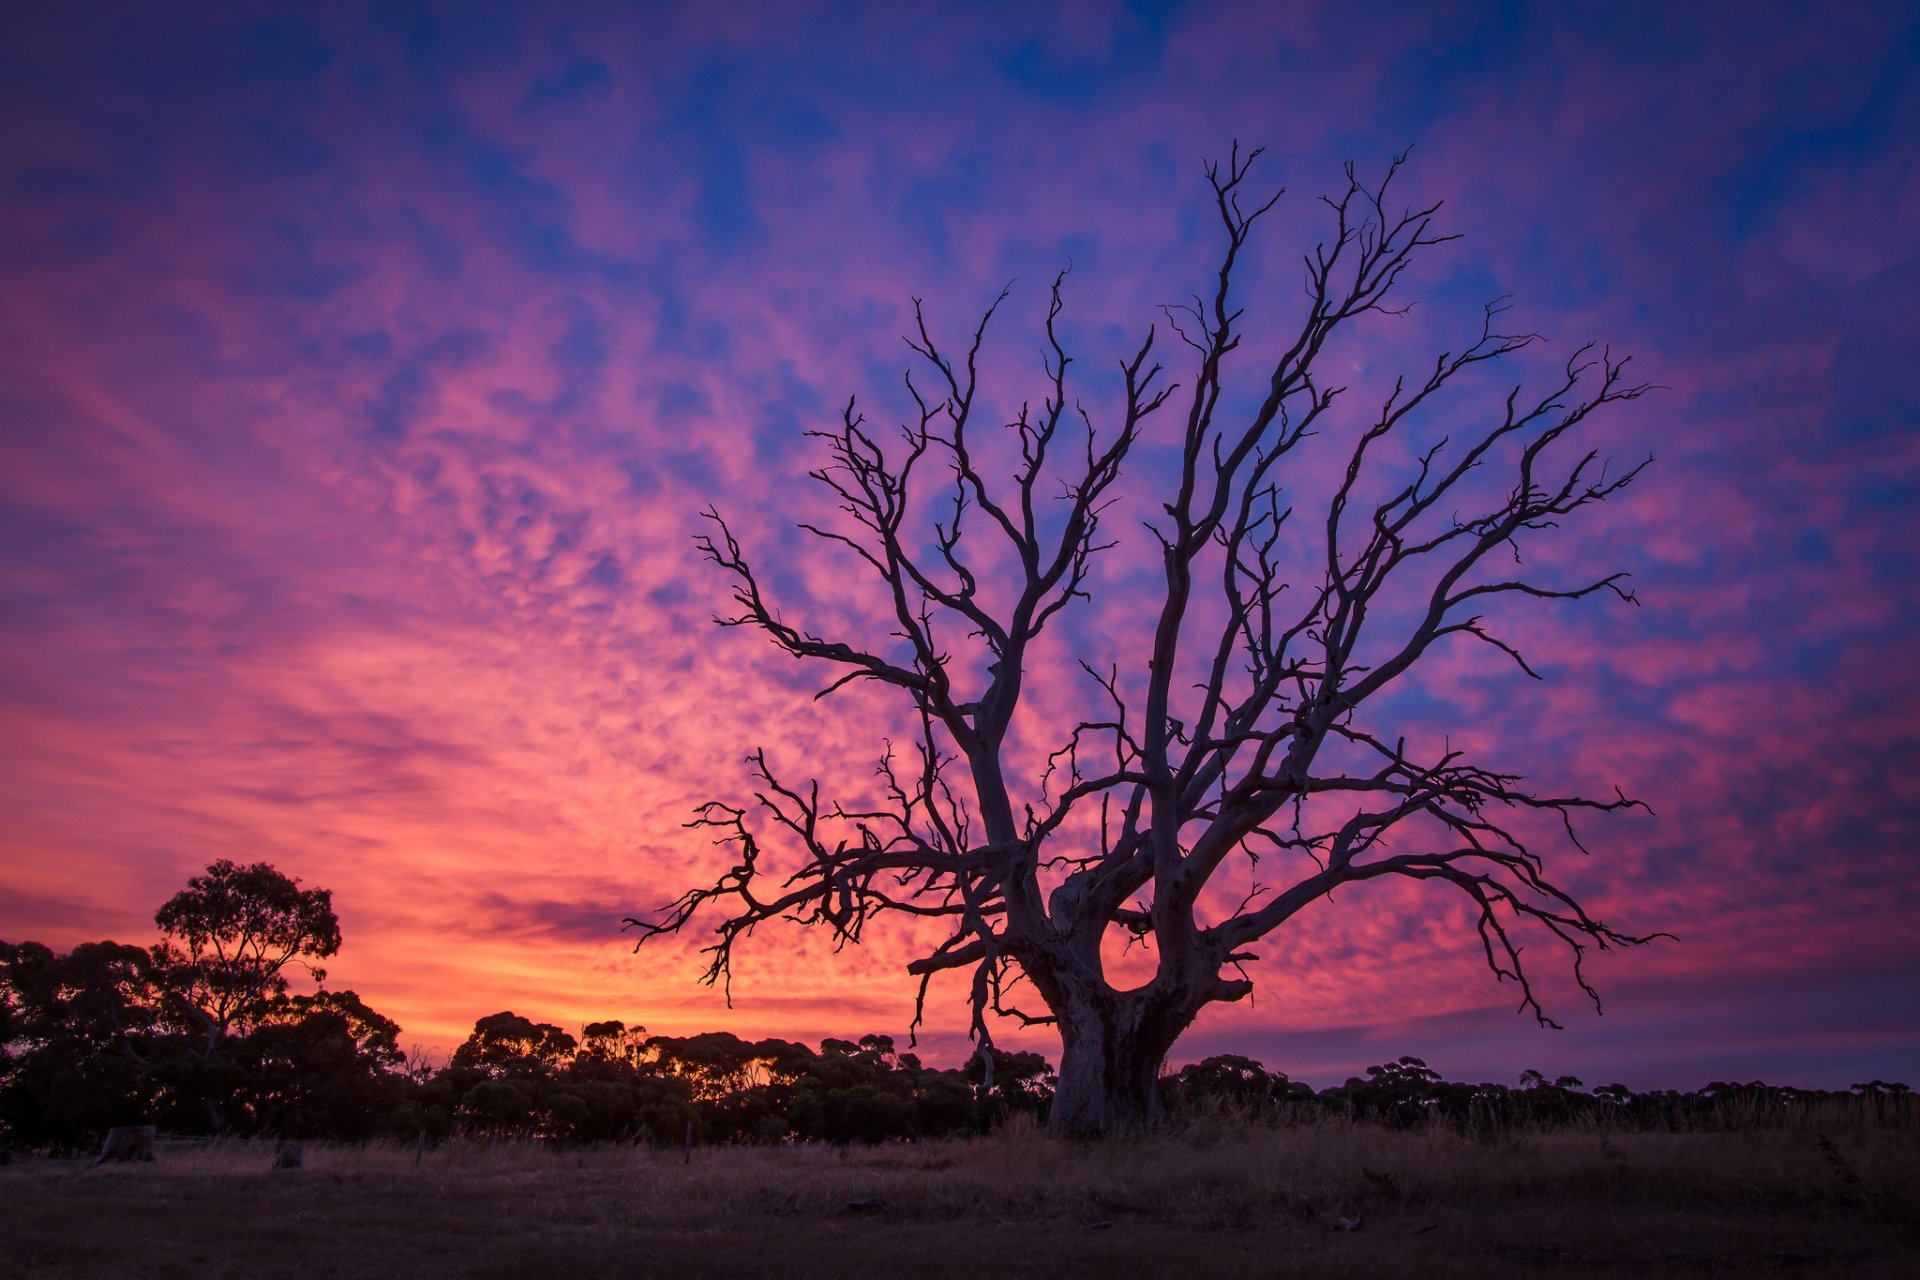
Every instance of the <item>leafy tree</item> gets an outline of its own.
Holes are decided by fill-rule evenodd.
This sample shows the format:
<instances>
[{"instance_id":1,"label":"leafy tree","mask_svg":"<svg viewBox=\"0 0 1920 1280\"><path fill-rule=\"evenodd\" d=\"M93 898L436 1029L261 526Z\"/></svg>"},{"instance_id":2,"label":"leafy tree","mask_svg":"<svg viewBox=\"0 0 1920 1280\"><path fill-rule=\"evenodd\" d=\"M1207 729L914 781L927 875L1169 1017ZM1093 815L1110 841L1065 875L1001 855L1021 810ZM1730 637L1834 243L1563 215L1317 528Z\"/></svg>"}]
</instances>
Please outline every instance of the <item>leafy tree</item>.
<instances>
[{"instance_id":1,"label":"leafy tree","mask_svg":"<svg viewBox=\"0 0 1920 1280\"><path fill-rule=\"evenodd\" d=\"M907 1090L890 1086L886 1073L849 1059L823 1059L795 1084L788 1116L795 1132L805 1138L842 1144L856 1142L874 1143L908 1135L913 1113L911 1094Z\"/></svg>"},{"instance_id":2,"label":"leafy tree","mask_svg":"<svg viewBox=\"0 0 1920 1280\"><path fill-rule=\"evenodd\" d=\"M1366 1078L1350 1078L1338 1091L1358 1115L1399 1127L1414 1124L1445 1101L1446 1082L1421 1059L1408 1055L1393 1061L1367 1067Z\"/></svg>"},{"instance_id":3,"label":"leafy tree","mask_svg":"<svg viewBox=\"0 0 1920 1280\"><path fill-rule=\"evenodd\" d=\"M696 1099L714 1099L753 1084L757 1050L754 1045L729 1032L709 1032L683 1038L659 1036L648 1039L647 1049L654 1059L654 1069L660 1073L689 1081Z\"/></svg>"},{"instance_id":4,"label":"leafy tree","mask_svg":"<svg viewBox=\"0 0 1920 1280\"><path fill-rule=\"evenodd\" d=\"M578 1048L576 1039L554 1024L538 1023L507 1011L480 1018L468 1038L453 1052L449 1067L473 1070L490 1077L516 1076L546 1078L556 1075Z\"/></svg>"},{"instance_id":5,"label":"leafy tree","mask_svg":"<svg viewBox=\"0 0 1920 1280\"><path fill-rule=\"evenodd\" d=\"M638 1112L637 1123L640 1133L649 1140L660 1143L676 1143L681 1141L689 1122L694 1122L698 1133L701 1114L693 1099L691 1087L686 1080L664 1077L642 1079L636 1089Z\"/></svg>"},{"instance_id":6,"label":"leafy tree","mask_svg":"<svg viewBox=\"0 0 1920 1280\"><path fill-rule=\"evenodd\" d=\"M508 1010L478 1019L467 1039L455 1049L444 1069L421 1088L418 1098L428 1116L454 1118L472 1132L496 1135L533 1133L546 1125L546 1110L570 1069L578 1041L555 1024L536 1022Z\"/></svg>"},{"instance_id":7,"label":"leafy tree","mask_svg":"<svg viewBox=\"0 0 1920 1280\"><path fill-rule=\"evenodd\" d=\"M927 1071L912 1054L896 1054L892 1036L867 1035L854 1040L821 1040L819 1054L807 1060L787 1106L787 1118L799 1136L827 1142L882 1142L895 1138L929 1138L967 1127L973 1119L973 1089L955 1071Z\"/></svg>"},{"instance_id":8,"label":"leafy tree","mask_svg":"<svg viewBox=\"0 0 1920 1280\"><path fill-rule=\"evenodd\" d=\"M1886 1082L1876 1078L1868 1082L1856 1083L1851 1086L1851 1091L1857 1095L1870 1098L1905 1097L1911 1095L1913 1091L1909 1085L1901 1082Z\"/></svg>"},{"instance_id":9,"label":"leafy tree","mask_svg":"<svg viewBox=\"0 0 1920 1280\"><path fill-rule=\"evenodd\" d=\"M1163 1092L1175 1110L1191 1110L1205 1106L1225 1106L1250 1111L1281 1101L1310 1101L1314 1096L1311 1087L1291 1082L1284 1074L1268 1072L1260 1062L1238 1055L1227 1054L1215 1056L1187 1066L1162 1081Z\"/></svg>"},{"instance_id":10,"label":"leafy tree","mask_svg":"<svg viewBox=\"0 0 1920 1280\"><path fill-rule=\"evenodd\" d=\"M161 1038L156 1028L156 995L149 955L140 948L109 942L84 943L63 955L32 941L16 944L0 943L0 1011L4 1011L4 1032L0 1039L0 1124L21 1145L78 1149L111 1125L141 1120L152 1103L153 1085L148 1068Z\"/></svg>"},{"instance_id":11,"label":"leafy tree","mask_svg":"<svg viewBox=\"0 0 1920 1280\"><path fill-rule=\"evenodd\" d=\"M964 1068L964 1077L981 1091L985 1112L982 1120L987 1122L1013 1114L1046 1115L1054 1099L1056 1084L1054 1068L1042 1055L1032 1052L1009 1052L988 1045L987 1052L971 1055ZM992 1067L991 1077L987 1071L989 1061Z\"/></svg>"},{"instance_id":12,"label":"leafy tree","mask_svg":"<svg viewBox=\"0 0 1920 1280\"><path fill-rule=\"evenodd\" d=\"M769 1037L754 1044L754 1060L763 1065L770 1084L777 1086L783 1083L790 1086L817 1055L813 1049L803 1043L787 1041Z\"/></svg>"},{"instance_id":13,"label":"leafy tree","mask_svg":"<svg viewBox=\"0 0 1920 1280\"><path fill-rule=\"evenodd\" d=\"M922 1070L915 1073L911 1117L915 1136L933 1137L981 1128L977 1092L962 1072L947 1070Z\"/></svg>"},{"instance_id":14,"label":"leafy tree","mask_svg":"<svg viewBox=\"0 0 1920 1280\"><path fill-rule=\"evenodd\" d=\"M571 1076L580 1079L631 1079L647 1061L646 1028L637 1025L630 1028L619 1019L585 1024L571 1066Z\"/></svg>"},{"instance_id":15,"label":"leafy tree","mask_svg":"<svg viewBox=\"0 0 1920 1280\"><path fill-rule=\"evenodd\" d=\"M879 798L838 806L753 751L753 800L708 802L692 822L733 848L731 869L635 925L642 941L679 931L711 907L718 918L706 980L727 980L734 947L764 922L790 917L854 943L879 916L943 921L951 931L907 968L920 978L968 970L973 1035L990 1043L989 1012L1058 1025L1063 1054L1051 1123L1060 1132L1099 1132L1159 1115L1158 1072L1171 1046L1208 1003L1246 999L1254 944L1341 888L1394 877L1440 886L1466 899L1493 975L1517 985L1520 1007L1549 1024L1523 958L1529 933L1563 946L1583 990L1588 949L1650 941L1606 926L1547 874L1540 850L1581 814L1625 810L1633 800L1547 793L1453 745L1411 745L1391 706L1396 683L1428 654L1453 643L1482 643L1538 674L1485 618L1498 605L1629 594L1619 573L1577 577L1520 567L1523 550L1636 480L1644 463L1613 470L1576 433L1645 390L1608 351L1581 346L1541 391L1505 385L1478 405L1462 397L1477 377L1538 339L1502 330L1500 302L1453 348L1349 413L1341 346L1360 325L1404 312L1397 288L1410 266L1453 237L1437 228L1438 204L1399 206L1387 177L1326 199L1333 230L1304 260L1305 304L1246 372L1236 272L1274 196L1251 191L1252 153L1206 169L1225 249L1207 298L1166 314L1191 357L1186 390L1165 382L1153 330L1120 368L1112 423L1101 429L1069 385L1059 277L1047 307L1044 386L994 438L977 369L996 300L957 357L936 339L917 302L907 421L891 440L849 403L838 426L811 431L825 458L812 474L837 514L800 525L878 584L883 611L851 634L819 634L784 608L717 510L701 550L731 581L734 610L719 623L756 629L787 654L828 669L823 697L852 682L871 681L901 698L916 740L881 756ZM1158 457L1149 525L1158 598L1126 607L1153 620L1139 652L1075 652L1097 711L1058 729L1022 706L1029 681L1050 670L1056 620L1100 588L1094 559L1119 542L1104 523L1137 451ZM1147 944L1156 968L1144 983L1115 983L1102 952L1110 938ZM1156 438L1159 413L1179 395L1176 423ZM1041 1008L1007 998L1022 981L1034 987ZM1313 513L1292 521L1296 493Z\"/></svg>"},{"instance_id":16,"label":"leafy tree","mask_svg":"<svg viewBox=\"0 0 1920 1280\"><path fill-rule=\"evenodd\" d=\"M352 990L334 992L322 990L311 994L279 995L265 1007L260 1018L261 1026L298 1025L321 1018L331 1018L352 1044L355 1055L382 1072L402 1072L406 1066L406 1053L399 1045L400 1025L368 1007Z\"/></svg>"},{"instance_id":17,"label":"leafy tree","mask_svg":"<svg viewBox=\"0 0 1920 1280\"><path fill-rule=\"evenodd\" d=\"M493 1135L522 1134L530 1132L537 1122L535 1108L537 1093L528 1080L504 1077L484 1080L468 1090L461 1104L461 1115L476 1132Z\"/></svg>"},{"instance_id":18,"label":"leafy tree","mask_svg":"<svg viewBox=\"0 0 1920 1280\"><path fill-rule=\"evenodd\" d=\"M154 1034L155 977L147 953L136 947L110 942L82 943L63 956L36 942L0 945L0 1004L6 1009L6 1042L45 1043L57 1040L74 1052L107 1053L139 1061Z\"/></svg>"},{"instance_id":19,"label":"leafy tree","mask_svg":"<svg viewBox=\"0 0 1920 1280\"><path fill-rule=\"evenodd\" d=\"M241 1073L233 1103L249 1128L284 1136L361 1141L411 1126L404 1121L409 1083L399 1071L405 1059L397 1046L398 1025L367 1008L353 992L284 999L228 1053Z\"/></svg>"},{"instance_id":20,"label":"leafy tree","mask_svg":"<svg viewBox=\"0 0 1920 1280\"><path fill-rule=\"evenodd\" d=\"M204 1036L201 1057L210 1061L231 1029L263 1012L272 999L286 991L288 966L302 967L318 982L326 975L314 962L335 955L342 942L328 890L299 888L299 882L263 862L242 867L224 858L213 863L159 909L154 919L166 938L153 951L154 960L174 998L171 1006Z\"/></svg>"},{"instance_id":21,"label":"leafy tree","mask_svg":"<svg viewBox=\"0 0 1920 1280\"><path fill-rule=\"evenodd\" d=\"M545 1118L548 1131L553 1137L580 1142L618 1141L631 1138L638 1127L639 1093L630 1085L607 1081L590 1080L565 1084L552 1091L545 1100Z\"/></svg>"}]
</instances>

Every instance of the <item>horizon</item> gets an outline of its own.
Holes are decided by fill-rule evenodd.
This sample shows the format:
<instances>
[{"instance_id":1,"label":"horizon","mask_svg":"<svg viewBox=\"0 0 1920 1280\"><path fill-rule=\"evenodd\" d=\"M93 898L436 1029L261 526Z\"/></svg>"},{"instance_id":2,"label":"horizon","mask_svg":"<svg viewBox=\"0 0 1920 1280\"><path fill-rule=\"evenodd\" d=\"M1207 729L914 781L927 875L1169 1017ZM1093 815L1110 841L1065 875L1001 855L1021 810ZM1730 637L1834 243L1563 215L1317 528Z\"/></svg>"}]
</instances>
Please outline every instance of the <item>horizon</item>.
<instances>
[{"instance_id":1,"label":"horizon","mask_svg":"<svg viewBox=\"0 0 1920 1280\"><path fill-rule=\"evenodd\" d=\"M1640 607L1588 601L1499 617L1545 678L1530 682L1495 652L1434 652L1394 704L1410 736L1460 742L1544 787L1643 798L1654 810L1590 822L1548 865L1612 926L1678 937L1589 959L1601 1017L1542 947L1538 981L1563 1032L1540 1030L1487 971L1461 905L1405 886L1345 889L1262 941L1252 1002L1206 1009L1168 1066L1233 1052L1320 1088L1405 1053L1453 1079L1567 1075L1644 1090L1748 1078L1815 1089L1920 1075L1920 779L1920 558L1920 175L1920 14L1891 3L1820 17L1787 7L1523 6L1496 15L1385 5L1362 32L1331 6L1182 5L911 14L887 7L572 15L506 6L240 6L177 17L17 12L0 22L0 936L52 946L153 936L153 910L216 857L265 863L333 894L345 940L325 985L354 991L444 1060L480 1016L506 1010L566 1028L615 1017L666 1035L893 1036L905 1048L918 932L882 923L859 949L777 925L744 945L728 1001L697 981L705 926L639 951L621 926L730 865L687 820L704 800L747 796L750 748L858 796L901 709L863 691L812 701L824 681L746 631L714 628L727 585L694 551L703 507L719 504L797 616L851 624L874 596L793 538L793 522L820 513L806 429L833 425L851 394L882 427L899 420L913 298L957 342L1011 276L983 370L996 413L1035 394L1047 280L1067 266L1065 333L1089 412L1111 421L1115 360L1212 270L1202 159L1264 143L1259 185L1288 188L1240 285L1256 337L1286 323L1327 191L1412 149L1398 184L1462 235L1409 278L1412 313L1342 350L1360 401L1476 326L1483 302L1510 295L1512 324L1549 340L1477 389L1540 376L1587 340L1610 344L1662 391L1612 413L1589 442L1621 467L1656 457L1635 487L1528 552L1543 567L1630 571ZM1123 476L1120 541L1035 678L1024 751L1089 704L1070 659L1130 662L1152 565L1153 454ZM964 1060L964 982L934 982L921 1042ZM995 1042L1059 1059L1057 1036L1005 1026Z\"/></svg>"}]
</instances>

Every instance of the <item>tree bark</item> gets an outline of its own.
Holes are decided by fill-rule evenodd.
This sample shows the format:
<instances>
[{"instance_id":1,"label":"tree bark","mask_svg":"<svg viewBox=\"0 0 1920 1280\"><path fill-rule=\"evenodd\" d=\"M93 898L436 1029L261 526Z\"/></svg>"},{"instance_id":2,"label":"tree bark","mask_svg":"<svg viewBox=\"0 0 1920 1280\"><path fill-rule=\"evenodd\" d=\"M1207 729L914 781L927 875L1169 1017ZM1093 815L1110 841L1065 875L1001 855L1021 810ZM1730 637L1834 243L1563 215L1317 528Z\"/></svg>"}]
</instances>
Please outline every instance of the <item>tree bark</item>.
<instances>
[{"instance_id":1,"label":"tree bark","mask_svg":"<svg viewBox=\"0 0 1920 1280\"><path fill-rule=\"evenodd\" d=\"M1062 1041L1062 1056L1048 1126L1055 1135L1083 1137L1153 1127L1166 1119L1157 1083L1169 1051L1198 1011L1183 1011L1142 997L1140 992L1122 993L1076 986L1055 1004Z\"/></svg>"}]
</instances>

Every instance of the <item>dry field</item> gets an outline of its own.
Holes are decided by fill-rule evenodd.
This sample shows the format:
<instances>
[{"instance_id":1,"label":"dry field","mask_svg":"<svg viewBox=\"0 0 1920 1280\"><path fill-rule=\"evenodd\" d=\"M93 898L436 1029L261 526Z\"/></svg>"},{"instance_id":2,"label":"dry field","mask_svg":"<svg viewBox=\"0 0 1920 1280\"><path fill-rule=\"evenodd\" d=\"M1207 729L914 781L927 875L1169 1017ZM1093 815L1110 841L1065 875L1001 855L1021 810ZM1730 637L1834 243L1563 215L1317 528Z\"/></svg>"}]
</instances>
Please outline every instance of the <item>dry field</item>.
<instances>
[{"instance_id":1,"label":"dry field","mask_svg":"<svg viewBox=\"0 0 1920 1280\"><path fill-rule=\"evenodd\" d=\"M412 1148L309 1146L305 1169L273 1172L271 1145L164 1146L156 1163L88 1169L83 1161L20 1157L0 1170L0 1271L12 1276L329 1278L370 1276L766 1277L1367 1277L1920 1276L1920 1137L1908 1129L1669 1134L1558 1132L1475 1140L1444 1132L1392 1132L1328 1121L1280 1130L1213 1120L1174 1134L1094 1146L1059 1143L1028 1131L917 1147L697 1149L688 1164L677 1151L452 1142L417 1159Z\"/></svg>"}]
</instances>

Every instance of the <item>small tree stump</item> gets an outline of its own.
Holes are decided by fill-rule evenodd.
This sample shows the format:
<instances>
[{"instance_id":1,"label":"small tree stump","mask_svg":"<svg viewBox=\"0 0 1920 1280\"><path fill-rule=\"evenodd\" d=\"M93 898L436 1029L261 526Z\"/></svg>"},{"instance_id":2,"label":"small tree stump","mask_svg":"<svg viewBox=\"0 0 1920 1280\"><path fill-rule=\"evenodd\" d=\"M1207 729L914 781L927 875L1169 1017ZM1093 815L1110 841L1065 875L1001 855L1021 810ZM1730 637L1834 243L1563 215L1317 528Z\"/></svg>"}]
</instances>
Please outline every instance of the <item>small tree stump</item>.
<instances>
[{"instance_id":1,"label":"small tree stump","mask_svg":"<svg viewBox=\"0 0 1920 1280\"><path fill-rule=\"evenodd\" d=\"M153 1161L156 1130L154 1125L115 1126L108 1130L99 1153L89 1167L95 1167L107 1161L122 1162L136 1160Z\"/></svg>"}]
</instances>

